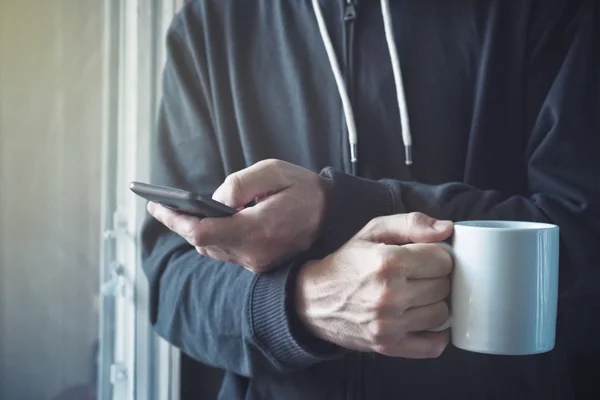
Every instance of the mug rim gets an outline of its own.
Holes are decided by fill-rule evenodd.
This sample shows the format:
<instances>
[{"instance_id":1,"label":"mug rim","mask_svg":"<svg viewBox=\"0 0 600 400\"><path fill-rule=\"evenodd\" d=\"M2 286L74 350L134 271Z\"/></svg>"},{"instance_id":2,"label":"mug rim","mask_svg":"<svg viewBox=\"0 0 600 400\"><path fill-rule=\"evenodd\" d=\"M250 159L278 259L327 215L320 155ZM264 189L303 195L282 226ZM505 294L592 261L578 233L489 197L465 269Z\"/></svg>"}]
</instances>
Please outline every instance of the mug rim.
<instances>
[{"instance_id":1,"label":"mug rim","mask_svg":"<svg viewBox=\"0 0 600 400\"><path fill-rule=\"evenodd\" d=\"M454 222L455 227L460 227L462 228L483 230L504 231L526 231L545 230L558 229L558 226L554 224L539 222L522 221L502 220L470 220L466 221Z\"/></svg>"}]
</instances>

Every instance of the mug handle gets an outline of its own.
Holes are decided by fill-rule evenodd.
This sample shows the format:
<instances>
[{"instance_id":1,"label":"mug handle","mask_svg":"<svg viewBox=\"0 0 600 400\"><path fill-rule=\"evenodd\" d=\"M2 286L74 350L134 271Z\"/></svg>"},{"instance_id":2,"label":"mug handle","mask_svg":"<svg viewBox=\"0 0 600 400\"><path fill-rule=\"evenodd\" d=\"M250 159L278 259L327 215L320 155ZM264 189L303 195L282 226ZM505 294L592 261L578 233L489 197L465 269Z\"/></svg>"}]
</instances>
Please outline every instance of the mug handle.
<instances>
[{"instance_id":1,"label":"mug handle","mask_svg":"<svg viewBox=\"0 0 600 400\"><path fill-rule=\"evenodd\" d=\"M426 330L429 332L438 332L451 328L451 324L452 318L451 313L447 321L439 327L432 329ZM454 252L452 247L448 244L444 242L439 242L434 244L442 248L448 252L453 259L454 259Z\"/></svg>"}]
</instances>

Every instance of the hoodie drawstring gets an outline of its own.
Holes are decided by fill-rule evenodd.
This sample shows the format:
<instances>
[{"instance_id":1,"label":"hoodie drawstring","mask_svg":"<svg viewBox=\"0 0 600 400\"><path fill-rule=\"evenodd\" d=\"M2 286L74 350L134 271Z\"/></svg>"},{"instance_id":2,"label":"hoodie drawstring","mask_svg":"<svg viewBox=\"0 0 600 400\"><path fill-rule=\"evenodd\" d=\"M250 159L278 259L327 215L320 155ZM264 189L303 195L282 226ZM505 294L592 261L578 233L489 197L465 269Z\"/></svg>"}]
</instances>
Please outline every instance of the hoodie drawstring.
<instances>
[{"instance_id":1,"label":"hoodie drawstring","mask_svg":"<svg viewBox=\"0 0 600 400\"><path fill-rule=\"evenodd\" d=\"M329 35L319 2L319 0L312 0L312 4L317 21L319 30L335 80L342 103L345 121L348 128L348 139L350 150L350 160L353 166L353 170L357 170L358 137L354 115L350 99L344 81L343 75L339 65L331 39ZM405 165L412 165L412 139L410 128L400 62L394 37L392 21L389 5L389 0L381 0L381 7L383 18L386 41L391 60L399 111L403 142L405 153Z\"/></svg>"}]
</instances>

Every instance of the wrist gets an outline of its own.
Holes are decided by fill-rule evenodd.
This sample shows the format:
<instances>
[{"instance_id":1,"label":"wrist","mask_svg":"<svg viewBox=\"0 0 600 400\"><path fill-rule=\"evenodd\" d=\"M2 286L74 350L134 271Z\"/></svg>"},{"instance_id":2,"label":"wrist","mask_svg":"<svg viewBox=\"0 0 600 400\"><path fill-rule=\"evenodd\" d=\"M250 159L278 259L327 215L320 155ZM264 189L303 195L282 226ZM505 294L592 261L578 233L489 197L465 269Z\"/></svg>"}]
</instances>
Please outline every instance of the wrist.
<instances>
[{"instance_id":1,"label":"wrist","mask_svg":"<svg viewBox=\"0 0 600 400\"><path fill-rule=\"evenodd\" d=\"M328 181L329 191L327 197L325 217L321 224L319 239L313 245L314 257L323 258L337 250L349 240L367 224L372 219L379 216L394 214L398 211L394 207L390 190L384 183L361 178L338 171L329 167L321 172L320 176Z\"/></svg>"},{"instance_id":2,"label":"wrist","mask_svg":"<svg viewBox=\"0 0 600 400\"><path fill-rule=\"evenodd\" d=\"M321 331L318 327L315 320L311 316L311 304L317 292L315 284L314 272L320 265L320 261L309 261L301 267L296 278L295 297L295 310L298 318L298 322L302 325L303 330L309 334L318 338L325 339L322 335Z\"/></svg>"},{"instance_id":3,"label":"wrist","mask_svg":"<svg viewBox=\"0 0 600 400\"><path fill-rule=\"evenodd\" d=\"M323 229L325 225L326 217L329 210L333 188L333 181L327 177L317 176L317 181L319 189L318 193L318 197L315 198L317 204L320 204L320 208L318 210L318 223L316 227L316 231L314 232L312 244L319 238L322 233Z\"/></svg>"},{"instance_id":4,"label":"wrist","mask_svg":"<svg viewBox=\"0 0 600 400\"><path fill-rule=\"evenodd\" d=\"M333 188L333 182L330 178L322 176L318 175L320 176L318 176L321 189L324 198L325 208L327 208L327 206L331 197L331 195Z\"/></svg>"},{"instance_id":5,"label":"wrist","mask_svg":"<svg viewBox=\"0 0 600 400\"><path fill-rule=\"evenodd\" d=\"M315 363L335 358L341 355L344 351L326 342L321 340L309 333L299 320L295 308L295 291L297 275L304 265L303 260L293 261L287 268L281 268L262 274L255 275L248 299L246 312L252 340L275 364L282 371L304 368Z\"/></svg>"}]
</instances>

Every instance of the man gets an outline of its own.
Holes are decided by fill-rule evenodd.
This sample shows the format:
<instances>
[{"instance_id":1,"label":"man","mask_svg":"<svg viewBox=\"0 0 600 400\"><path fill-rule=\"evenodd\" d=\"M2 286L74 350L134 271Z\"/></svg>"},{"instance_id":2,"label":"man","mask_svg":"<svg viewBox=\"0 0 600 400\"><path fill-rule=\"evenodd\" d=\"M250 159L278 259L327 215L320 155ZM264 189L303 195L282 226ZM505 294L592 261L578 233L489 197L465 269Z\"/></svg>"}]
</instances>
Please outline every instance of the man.
<instances>
[{"instance_id":1,"label":"man","mask_svg":"<svg viewBox=\"0 0 600 400\"><path fill-rule=\"evenodd\" d=\"M600 159L598 6L592 1L413 1L335 0L261 1L191 1L175 19L168 36L169 57L164 74L164 91L153 161L153 182L213 194L214 198L240 210L254 198L259 202L230 218L197 220L150 203L151 218L143 231L144 265L151 287L152 321L158 333L194 358L227 371L220 397L228 399L330 399L463 398L534 399L571 398L573 390L565 363L570 327L560 323L556 349L537 356L507 357L469 353L447 345L450 331L441 329L448 317L451 258L433 243L452 236L452 221L482 219L545 221L561 227L560 315L583 315L600 288L600 265L595 252L600 234Z\"/></svg>"}]
</instances>

